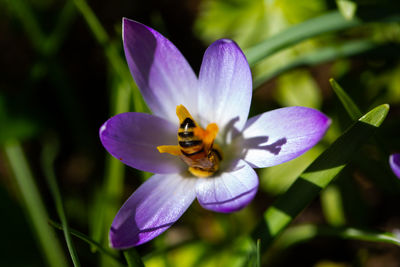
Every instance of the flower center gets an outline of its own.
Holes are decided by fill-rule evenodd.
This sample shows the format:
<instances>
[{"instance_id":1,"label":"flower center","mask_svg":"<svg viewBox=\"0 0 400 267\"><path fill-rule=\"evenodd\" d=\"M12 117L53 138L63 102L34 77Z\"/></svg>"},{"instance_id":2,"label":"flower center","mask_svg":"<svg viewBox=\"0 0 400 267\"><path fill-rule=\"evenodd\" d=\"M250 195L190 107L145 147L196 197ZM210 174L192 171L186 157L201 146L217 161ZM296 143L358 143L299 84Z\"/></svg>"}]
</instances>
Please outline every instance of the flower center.
<instances>
[{"instance_id":1,"label":"flower center","mask_svg":"<svg viewBox=\"0 0 400 267\"><path fill-rule=\"evenodd\" d=\"M220 162L222 159L222 152L218 145L214 144L214 141L218 132L218 127L216 123L211 123L204 129L199 126L188 111L182 104L176 107L176 113L179 119L180 127L179 126L177 137L178 141L178 145L165 145L156 147L160 153L168 153L175 156L178 156L189 166L188 171L197 177L208 177L214 174L219 168Z\"/></svg>"}]
</instances>

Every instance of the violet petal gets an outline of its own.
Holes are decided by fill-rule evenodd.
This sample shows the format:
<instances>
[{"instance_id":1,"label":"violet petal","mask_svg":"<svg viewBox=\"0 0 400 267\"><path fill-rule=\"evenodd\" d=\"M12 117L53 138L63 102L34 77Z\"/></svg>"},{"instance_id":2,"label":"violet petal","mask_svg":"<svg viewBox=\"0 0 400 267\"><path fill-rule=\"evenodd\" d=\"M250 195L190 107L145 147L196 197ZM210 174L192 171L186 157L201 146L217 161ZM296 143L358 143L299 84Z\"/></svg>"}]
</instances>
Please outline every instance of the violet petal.
<instances>
[{"instance_id":1,"label":"violet petal","mask_svg":"<svg viewBox=\"0 0 400 267\"><path fill-rule=\"evenodd\" d=\"M251 101L252 91L252 79L249 65L242 51L234 41L226 39L222 39L215 42L209 46L205 53L201 67L199 78L199 117L204 127L209 123L216 122L221 130L228 124L233 124L239 132L244 126L248 116Z\"/></svg>"},{"instance_id":2,"label":"violet petal","mask_svg":"<svg viewBox=\"0 0 400 267\"><path fill-rule=\"evenodd\" d=\"M236 165L235 163L230 170L225 170L213 177L198 180L196 187L196 193L199 203L206 209L218 212L231 212L239 210L247 205L254 197L257 191L258 185L258 178L256 173L244 160L239 160Z\"/></svg>"},{"instance_id":3,"label":"violet petal","mask_svg":"<svg viewBox=\"0 0 400 267\"><path fill-rule=\"evenodd\" d=\"M188 63L179 51L172 43L159 33L153 29L135 21L123 18L123 37L124 49L129 68L147 104L153 113L158 116L178 123L175 111L176 106L182 104L191 112L195 113L197 110L197 95L193 92L197 92L197 77Z\"/></svg>"},{"instance_id":4,"label":"violet petal","mask_svg":"<svg viewBox=\"0 0 400 267\"><path fill-rule=\"evenodd\" d=\"M287 107L267 112L254 117L248 120L244 129L241 144L243 149L242 156L252 167L257 168L267 167L279 164L288 161L297 157L318 143L324 135L330 124L330 119L318 110L304 107Z\"/></svg>"},{"instance_id":5,"label":"violet petal","mask_svg":"<svg viewBox=\"0 0 400 267\"><path fill-rule=\"evenodd\" d=\"M112 224L109 235L110 244L114 248L119 249L123 249L142 244L149 241L168 229L171 225L177 221L195 199L195 187L196 179L192 178L184 178L177 174L156 174L150 178L135 191L123 205L117 214Z\"/></svg>"},{"instance_id":6,"label":"violet petal","mask_svg":"<svg viewBox=\"0 0 400 267\"><path fill-rule=\"evenodd\" d=\"M390 155L389 159L389 163L392 170L397 177L400 178L400 153L397 153Z\"/></svg>"},{"instance_id":7,"label":"violet petal","mask_svg":"<svg viewBox=\"0 0 400 267\"><path fill-rule=\"evenodd\" d=\"M127 165L140 170L155 173L177 173L182 171L185 167L179 157L164 153L162 154L157 150L157 146L164 145L177 145L177 139L176 135L177 131L177 126L170 122L161 118L148 114L131 112L119 114L111 118L103 124L100 130L100 138L103 145L109 153Z\"/></svg>"}]
</instances>

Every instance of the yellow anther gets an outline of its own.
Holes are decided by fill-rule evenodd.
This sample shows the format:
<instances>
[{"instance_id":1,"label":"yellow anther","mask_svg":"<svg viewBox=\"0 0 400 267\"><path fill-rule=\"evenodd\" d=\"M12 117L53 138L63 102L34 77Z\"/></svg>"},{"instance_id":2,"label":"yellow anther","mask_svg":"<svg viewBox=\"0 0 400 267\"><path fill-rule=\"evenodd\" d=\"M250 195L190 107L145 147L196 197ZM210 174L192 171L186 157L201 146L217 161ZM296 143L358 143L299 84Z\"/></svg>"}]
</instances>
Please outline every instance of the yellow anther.
<instances>
[{"instance_id":1,"label":"yellow anther","mask_svg":"<svg viewBox=\"0 0 400 267\"><path fill-rule=\"evenodd\" d=\"M160 146L157 146L158 151L161 153L167 153L172 155L177 156L181 155L180 147L176 145L164 145Z\"/></svg>"},{"instance_id":2,"label":"yellow anther","mask_svg":"<svg viewBox=\"0 0 400 267\"><path fill-rule=\"evenodd\" d=\"M179 122L181 123L187 118L189 118L193 120L194 122L194 120L189 112L186 108L186 107L182 105L178 105L176 108L176 114L178 117L179 118Z\"/></svg>"}]
</instances>

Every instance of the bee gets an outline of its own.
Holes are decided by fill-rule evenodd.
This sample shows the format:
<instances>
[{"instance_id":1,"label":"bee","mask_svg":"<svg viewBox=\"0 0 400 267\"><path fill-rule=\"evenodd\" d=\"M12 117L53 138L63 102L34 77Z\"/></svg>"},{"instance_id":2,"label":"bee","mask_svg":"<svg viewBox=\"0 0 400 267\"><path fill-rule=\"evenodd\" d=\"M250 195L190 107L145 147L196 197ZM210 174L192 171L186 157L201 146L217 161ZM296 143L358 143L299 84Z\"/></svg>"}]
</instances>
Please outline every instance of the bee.
<instances>
[{"instance_id":1,"label":"bee","mask_svg":"<svg viewBox=\"0 0 400 267\"><path fill-rule=\"evenodd\" d=\"M205 130L199 126L188 111L182 104L176 107L176 112L179 119L179 127L177 135L178 142L178 146L161 146L157 147L160 153L167 153L178 156L189 166L189 172L198 177L208 177L214 174L219 168L220 162L222 159L222 153L219 147L213 142L218 132L218 126L214 123L209 124Z\"/></svg>"}]
</instances>

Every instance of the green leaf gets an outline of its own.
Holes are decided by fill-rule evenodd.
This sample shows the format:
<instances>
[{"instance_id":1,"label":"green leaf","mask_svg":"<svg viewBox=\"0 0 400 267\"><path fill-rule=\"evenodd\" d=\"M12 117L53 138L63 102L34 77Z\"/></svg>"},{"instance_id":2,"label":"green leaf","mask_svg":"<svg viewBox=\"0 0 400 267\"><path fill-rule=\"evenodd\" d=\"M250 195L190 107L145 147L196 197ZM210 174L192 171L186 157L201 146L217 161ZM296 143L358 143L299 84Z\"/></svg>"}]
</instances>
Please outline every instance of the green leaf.
<instances>
[{"instance_id":1,"label":"green leaf","mask_svg":"<svg viewBox=\"0 0 400 267\"><path fill-rule=\"evenodd\" d=\"M9 141L4 147L5 155L8 160L16 182L17 187L21 194L21 198L32 226L33 231L36 235L44 257L47 261L49 266L67 266L67 262L59 242L52 228L47 223L48 214L38 188L23 151L18 141Z\"/></svg>"},{"instance_id":2,"label":"green leaf","mask_svg":"<svg viewBox=\"0 0 400 267\"><path fill-rule=\"evenodd\" d=\"M260 185L260 189L266 192L272 196L279 195L285 192L294 182L306 169L324 150L324 146L318 144L308 151L302 155L290 161L274 166L268 168L264 168L259 170Z\"/></svg>"},{"instance_id":3,"label":"green leaf","mask_svg":"<svg viewBox=\"0 0 400 267\"><path fill-rule=\"evenodd\" d=\"M326 220L330 225L338 227L344 225L346 221L344 212L343 207L343 203L341 193L339 189L335 184L330 184L321 194L321 204L323 213Z\"/></svg>"},{"instance_id":4,"label":"green leaf","mask_svg":"<svg viewBox=\"0 0 400 267\"><path fill-rule=\"evenodd\" d=\"M261 60L283 49L291 46L309 38L317 36L329 32L342 30L358 26L363 24L362 20L356 17L350 20L345 19L339 11L333 11L293 26L269 38L250 48L244 51L250 66L252 67ZM399 21L400 19L399 13L383 18L374 18L374 21ZM380 14L376 10L375 14Z\"/></svg>"},{"instance_id":5,"label":"green leaf","mask_svg":"<svg viewBox=\"0 0 400 267\"><path fill-rule=\"evenodd\" d=\"M304 70L296 70L285 74L281 76L277 79L277 86L275 96L275 100L282 106L303 106L312 108L319 109L322 103L322 96L321 91L313 78L309 72ZM293 84L297 85L294 89Z\"/></svg>"},{"instance_id":6,"label":"green leaf","mask_svg":"<svg viewBox=\"0 0 400 267\"><path fill-rule=\"evenodd\" d=\"M351 20L354 16L356 12L357 8L357 4L353 1L349 0L336 0L336 5L337 3L338 8L341 13L346 19Z\"/></svg>"},{"instance_id":7,"label":"green leaf","mask_svg":"<svg viewBox=\"0 0 400 267\"><path fill-rule=\"evenodd\" d=\"M269 38L245 51L246 56L250 65L253 66L261 60L278 51L307 39L327 32L340 30L360 25L362 20L355 19L351 20L347 20L337 11L332 11L334 12L327 13L318 17L310 19L304 22L291 27L284 31Z\"/></svg>"},{"instance_id":8,"label":"green leaf","mask_svg":"<svg viewBox=\"0 0 400 267\"><path fill-rule=\"evenodd\" d=\"M354 121L358 119L362 114L358 107L348 95L336 81L332 78L329 81L334 91L339 98L344 107L352 120Z\"/></svg>"},{"instance_id":9,"label":"green leaf","mask_svg":"<svg viewBox=\"0 0 400 267\"><path fill-rule=\"evenodd\" d=\"M300 56L288 63L271 71L264 73L258 74L255 78L253 84L255 89L256 89L265 82L283 73L296 68L302 67L313 66L326 62L333 61L337 59L344 58L358 54L360 54L375 48L378 47L379 44L370 40L359 40L355 41L350 41L342 44L338 44L326 47L321 48Z\"/></svg>"},{"instance_id":10,"label":"green leaf","mask_svg":"<svg viewBox=\"0 0 400 267\"><path fill-rule=\"evenodd\" d=\"M280 196L272 206L264 213L264 217L254 231L252 236L255 240L260 238L262 250L265 250L271 243L308 204L318 195L320 191L328 185L333 179L346 165L355 151L371 136L384 120L389 110L389 106L385 104L377 107L363 116L344 133L326 150L317 158L295 182L284 194Z\"/></svg>"}]
</instances>

